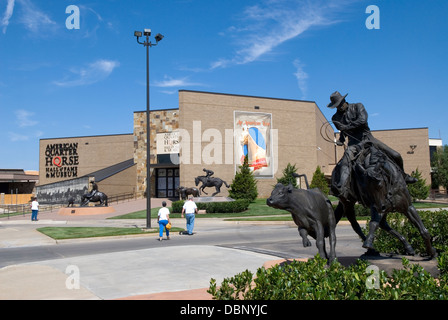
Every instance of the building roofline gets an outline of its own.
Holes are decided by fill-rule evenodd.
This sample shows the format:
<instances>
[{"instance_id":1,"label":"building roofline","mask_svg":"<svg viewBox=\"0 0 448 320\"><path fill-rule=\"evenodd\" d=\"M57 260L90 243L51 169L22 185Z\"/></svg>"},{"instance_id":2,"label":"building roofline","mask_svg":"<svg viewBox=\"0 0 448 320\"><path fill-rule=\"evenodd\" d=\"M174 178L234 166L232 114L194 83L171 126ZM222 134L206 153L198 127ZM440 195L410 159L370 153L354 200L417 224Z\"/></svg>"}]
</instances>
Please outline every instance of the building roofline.
<instances>
[{"instance_id":1,"label":"building roofline","mask_svg":"<svg viewBox=\"0 0 448 320\"><path fill-rule=\"evenodd\" d=\"M179 110L179 108L170 108L166 109L160 109L150 110L150 113L160 111L172 111ZM134 111L134 113L146 113L146 110L141 110L143 111Z\"/></svg>"},{"instance_id":2,"label":"building roofline","mask_svg":"<svg viewBox=\"0 0 448 320\"><path fill-rule=\"evenodd\" d=\"M413 130L428 129L428 127L418 127L414 128L403 128L389 129L385 129L371 130L371 132L380 131L391 131L408 130Z\"/></svg>"},{"instance_id":3,"label":"building roofline","mask_svg":"<svg viewBox=\"0 0 448 320\"><path fill-rule=\"evenodd\" d=\"M39 140L51 140L66 139L83 138L101 137L119 136L132 135L134 134L132 133L127 133L123 134L112 134L98 135L80 136L65 137L51 138L43 138Z\"/></svg>"},{"instance_id":4,"label":"building roofline","mask_svg":"<svg viewBox=\"0 0 448 320\"><path fill-rule=\"evenodd\" d=\"M316 101L306 100L293 99L281 98L270 97L260 96L247 95L239 94L223 93L217 92L210 92L204 91L188 90L182 89L178 91L180 92L188 92L195 93L210 94L219 95L232 96L245 97L252 98L267 99L285 101L305 102L309 103L313 103L317 105Z\"/></svg>"}]
</instances>

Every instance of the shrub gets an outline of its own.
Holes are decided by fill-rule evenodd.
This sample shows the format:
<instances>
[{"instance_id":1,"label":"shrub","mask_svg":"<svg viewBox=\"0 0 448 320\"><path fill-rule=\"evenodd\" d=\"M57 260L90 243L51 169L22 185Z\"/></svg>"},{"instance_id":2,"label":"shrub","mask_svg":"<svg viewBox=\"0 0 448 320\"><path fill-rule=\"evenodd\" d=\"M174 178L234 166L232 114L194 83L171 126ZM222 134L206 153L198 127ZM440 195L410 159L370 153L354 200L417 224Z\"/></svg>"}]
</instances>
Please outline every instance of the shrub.
<instances>
[{"instance_id":1,"label":"shrub","mask_svg":"<svg viewBox=\"0 0 448 320\"><path fill-rule=\"evenodd\" d=\"M298 188L297 183L297 178L293 176L293 173L297 173L297 170L296 165L291 165L289 162L286 167L283 171L283 176L279 178L277 178L277 183L281 183L286 186L290 185L291 183L294 188Z\"/></svg>"},{"instance_id":2,"label":"shrub","mask_svg":"<svg viewBox=\"0 0 448 320\"><path fill-rule=\"evenodd\" d=\"M369 217L371 216L370 209L365 207L364 206L359 204L355 204L354 209L356 218L357 217ZM335 210L337 208L338 204L333 204L333 210Z\"/></svg>"},{"instance_id":3,"label":"shrub","mask_svg":"<svg viewBox=\"0 0 448 320\"><path fill-rule=\"evenodd\" d=\"M421 174L418 170L418 167L416 170L412 172L411 176L417 179L417 182L408 185L407 187L412 198L413 203L414 202L418 200L425 199L429 196L429 192L430 186L426 184L426 179L423 178Z\"/></svg>"},{"instance_id":4,"label":"shrub","mask_svg":"<svg viewBox=\"0 0 448 320\"><path fill-rule=\"evenodd\" d=\"M372 272L367 272L368 262L359 259L355 264L345 267L335 260L327 267L327 261L316 255L314 259L303 262L294 261L288 264L278 265L268 269L263 267L258 269L255 276L248 270L229 278L223 280L219 288L215 279L211 279L208 291L214 299L223 300L235 300L239 299L248 300L379 300L415 300L419 299L428 300L448 299L448 287L444 278L436 280L419 265L411 264L406 259L402 260L403 270L394 270L389 277L384 271L379 271L375 278L379 282L375 286L368 286L367 281L373 278Z\"/></svg>"},{"instance_id":5,"label":"shrub","mask_svg":"<svg viewBox=\"0 0 448 320\"><path fill-rule=\"evenodd\" d=\"M439 253L447 251L448 245L448 210L440 210L435 212L429 211L418 211L424 225L428 231L432 238L432 242L434 247ZM426 249L423 240L417 228L401 213L389 213L387 216L387 221L391 228L395 229L399 233L404 236L415 250L417 254L426 254ZM376 249L381 252L395 253L400 254L405 254L403 246L399 240L383 230L379 228L375 235L375 240L374 245ZM366 227L363 231L366 235L369 229L367 223Z\"/></svg>"},{"instance_id":6,"label":"shrub","mask_svg":"<svg viewBox=\"0 0 448 320\"><path fill-rule=\"evenodd\" d=\"M316 171L314 172L310 186L310 188L318 188L326 195L328 195L330 190L326 179L324 174L321 170L320 166L317 166Z\"/></svg>"},{"instance_id":7,"label":"shrub","mask_svg":"<svg viewBox=\"0 0 448 320\"><path fill-rule=\"evenodd\" d=\"M257 182L254 176L249 167L248 162L247 155L242 166L240 166L240 171L236 173L234 178L230 186L229 192L229 196L234 199L250 199L248 200L253 201L257 198L258 194L257 186Z\"/></svg>"},{"instance_id":8,"label":"shrub","mask_svg":"<svg viewBox=\"0 0 448 320\"><path fill-rule=\"evenodd\" d=\"M198 210L206 210L207 213L231 213L242 212L248 209L251 201L247 199L238 199L238 200L226 202L204 202L196 203ZM172 202L172 213L181 213L184 202L183 200Z\"/></svg>"}]
</instances>

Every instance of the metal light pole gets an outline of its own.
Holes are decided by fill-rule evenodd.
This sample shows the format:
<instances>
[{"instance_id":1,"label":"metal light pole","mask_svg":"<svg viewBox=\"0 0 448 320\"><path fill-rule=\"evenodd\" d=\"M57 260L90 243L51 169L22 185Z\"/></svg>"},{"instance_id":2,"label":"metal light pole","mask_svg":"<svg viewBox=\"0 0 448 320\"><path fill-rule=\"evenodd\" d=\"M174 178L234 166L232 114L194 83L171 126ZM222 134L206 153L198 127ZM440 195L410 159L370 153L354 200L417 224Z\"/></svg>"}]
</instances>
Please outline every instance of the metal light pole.
<instances>
[{"instance_id":1,"label":"metal light pole","mask_svg":"<svg viewBox=\"0 0 448 320\"><path fill-rule=\"evenodd\" d=\"M158 44L158 42L162 40L164 36L159 33L155 36L156 43L151 43L149 39L151 35L151 29L144 29L143 35L146 36L146 41L142 43L139 39L142 35L142 31L135 31L134 35L137 39L137 43L144 45L146 48L146 92L146 113L147 135L147 146L146 144L147 152L147 164L146 162L147 169L146 186L147 184L146 193L147 200L146 219L146 227L151 229L151 192L150 169L150 95L149 72L149 48Z\"/></svg>"}]
</instances>

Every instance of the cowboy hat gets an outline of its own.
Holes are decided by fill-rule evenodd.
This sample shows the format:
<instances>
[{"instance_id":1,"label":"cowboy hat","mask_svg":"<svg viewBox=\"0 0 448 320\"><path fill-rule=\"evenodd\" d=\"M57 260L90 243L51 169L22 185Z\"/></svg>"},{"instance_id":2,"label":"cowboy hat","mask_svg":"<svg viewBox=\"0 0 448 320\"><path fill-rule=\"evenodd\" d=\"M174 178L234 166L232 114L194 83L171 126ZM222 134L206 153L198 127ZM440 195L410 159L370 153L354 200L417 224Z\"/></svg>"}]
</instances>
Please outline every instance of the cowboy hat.
<instances>
[{"instance_id":1,"label":"cowboy hat","mask_svg":"<svg viewBox=\"0 0 448 320\"><path fill-rule=\"evenodd\" d=\"M335 92L331 94L330 99L331 103L326 106L329 108L335 108L339 106L348 94L347 94L343 96L337 91L335 91Z\"/></svg>"}]
</instances>

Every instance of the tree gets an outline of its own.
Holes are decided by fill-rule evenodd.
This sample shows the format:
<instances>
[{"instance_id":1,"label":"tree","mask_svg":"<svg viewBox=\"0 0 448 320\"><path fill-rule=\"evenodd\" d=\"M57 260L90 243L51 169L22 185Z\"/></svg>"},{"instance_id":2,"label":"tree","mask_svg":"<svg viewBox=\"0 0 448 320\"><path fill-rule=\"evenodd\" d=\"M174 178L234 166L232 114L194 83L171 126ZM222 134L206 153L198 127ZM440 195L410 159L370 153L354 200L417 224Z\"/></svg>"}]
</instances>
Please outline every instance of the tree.
<instances>
[{"instance_id":1,"label":"tree","mask_svg":"<svg viewBox=\"0 0 448 320\"><path fill-rule=\"evenodd\" d=\"M429 185L426 185L426 179L423 179L421 174L418 170L418 168L413 172L412 172L411 176L417 179L418 181L412 184L409 184L408 187L409 192L414 202L418 200L426 199L429 195L429 189L430 189Z\"/></svg>"},{"instance_id":2,"label":"tree","mask_svg":"<svg viewBox=\"0 0 448 320\"><path fill-rule=\"evenodd\" d=\"M443 186L448 191L448 144L443 147L439 147L433 155L433 160L431 164L433 171L433 184L436 186Z\"/></svg>"},{"instance_id":3,"label":"tree","mask_svg":"<svg viewBox=\"0 0 448 320\"><path fill-rule=\"evenodd\" d=\"M254 176L249 167L248 162L247 156L246 155L243 165L239 167L240 171L236 173L234 178L230 186L229 193L230 197L234 199L247 199L253 202L257 198L258 194L257 186L257 182Z\"/></svg>"},{"instance_id":4,"label":"tree","mask_svg":"<svg viewBox=\"0 0 448 320\"><path fill-rule=\"evenodd\" d=\"M281 183L286 186L290 184L295 188L298 188L297 183L297 179L293 175L294 172L295 174L297 170L296 165L292 165L289 163L288 163L286 168L283 171L283 175L281 178L277 178L277 183Z\"/></svg>"},{"instance_id":5,"label":"tree","mask_svg":"<svg viewBox=\"0 0 448 320\"><path fill-rule=\"evenodd\" d=\"M318 188L326 195L330 194L329 193L329 188L326 178L325 180L325 176L321 170L320 166L317 166L316 170L313 175L312 182L311 180L310 188Z\"/></svg>"}]
</instances>

